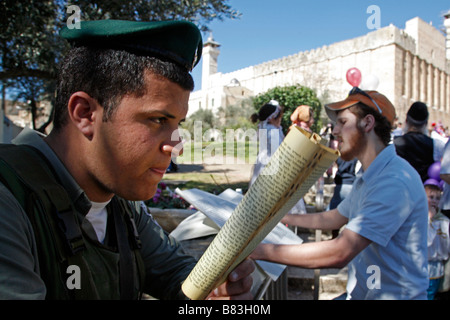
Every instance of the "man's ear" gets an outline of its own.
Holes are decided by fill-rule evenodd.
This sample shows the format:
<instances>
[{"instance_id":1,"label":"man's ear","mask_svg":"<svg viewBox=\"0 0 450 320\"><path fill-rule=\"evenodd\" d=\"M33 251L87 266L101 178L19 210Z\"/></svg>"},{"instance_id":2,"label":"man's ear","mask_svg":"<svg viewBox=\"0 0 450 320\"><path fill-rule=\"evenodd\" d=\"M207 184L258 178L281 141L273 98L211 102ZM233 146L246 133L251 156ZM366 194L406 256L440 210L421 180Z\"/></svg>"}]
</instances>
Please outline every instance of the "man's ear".
<instances>
[{"instance_id":1,"label":"man's ear","mask_svg":"<svg viewBox=\"0 0 450 320\"><path fill-rule=\"evenodd\" d=\"M374 115L368 114L361 120L360 124L361 126L365 132L368 132L374 128L376 123Z\"/></svg>"},{"instance_id":2,"label":"man's ear","mask_svg":"<svg viewBox=\"0 0 450 320\"><path fill-rule=\"evenodd\" d=\"M85 92L80 91L72 94L69 100L68 105L68 111L69 117L71 121L78 129L84 136L91 140L93 136L94 130L94 124L97 118L101 117L100 112L101 108L97 101Z\"/></svg>"}]
</instances>

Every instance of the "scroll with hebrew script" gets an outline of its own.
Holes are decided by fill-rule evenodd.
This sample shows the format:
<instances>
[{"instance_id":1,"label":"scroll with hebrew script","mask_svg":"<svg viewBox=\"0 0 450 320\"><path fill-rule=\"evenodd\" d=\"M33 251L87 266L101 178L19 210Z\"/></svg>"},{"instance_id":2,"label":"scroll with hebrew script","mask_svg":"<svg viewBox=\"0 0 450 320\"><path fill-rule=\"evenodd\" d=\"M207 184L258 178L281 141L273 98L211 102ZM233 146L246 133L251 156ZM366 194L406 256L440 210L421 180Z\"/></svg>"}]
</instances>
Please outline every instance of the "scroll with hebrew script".
<instances>
[{"instance_id":1,"label":"scroll with hebrew script","mask_svg":"<svg viewBox=\"0 0 450 320\"><path fill-rule=\"evenodd\" d=\"M229 273L248 256L286 214L323 174L340 155L338 151L327 147L321 143L321 138L316 134L311 134L298 127L293 127L265 167L202 256L181 287L187 297L194 300L206 298L211 291L225 281Z\"/></svg>"}]
</instances>

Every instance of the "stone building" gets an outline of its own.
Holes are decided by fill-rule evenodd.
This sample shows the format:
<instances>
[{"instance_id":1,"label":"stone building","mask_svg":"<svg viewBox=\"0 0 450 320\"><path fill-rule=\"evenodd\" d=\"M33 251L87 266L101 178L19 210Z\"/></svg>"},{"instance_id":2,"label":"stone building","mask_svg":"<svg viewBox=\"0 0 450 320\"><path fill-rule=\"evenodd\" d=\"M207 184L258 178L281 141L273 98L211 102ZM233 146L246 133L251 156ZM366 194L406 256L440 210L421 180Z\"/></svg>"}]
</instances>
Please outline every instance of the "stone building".
<instances>
[{"instance_id":1,"label":"stone building","mask_svg":"<svg viewBox=\"0 0 450 320\"><path fill-rule=\"evenodd\" d=\"M192 93L190 100L190 114L201 108L213 110L235 104L252 96L265 92L273 87L300 84L314 89L323 103L343 99L351 88L345 79L346 71L354 66L360 70L364 79L378 79L379 84L377 90L386 95L395 105L399 119L404 120L409 106L415 101L419 100L428 104L430 112L430 122L441 120L445 126L450 126L450 10L445 16L445 23L447 37L433 26L418 18L407 21L404 30L392 25L373 31L363 36L285 57L225 74L218 72L218 58L221 46L210 36L204 45L202 72L202 89Z\"/></svg>"}]
</instances>

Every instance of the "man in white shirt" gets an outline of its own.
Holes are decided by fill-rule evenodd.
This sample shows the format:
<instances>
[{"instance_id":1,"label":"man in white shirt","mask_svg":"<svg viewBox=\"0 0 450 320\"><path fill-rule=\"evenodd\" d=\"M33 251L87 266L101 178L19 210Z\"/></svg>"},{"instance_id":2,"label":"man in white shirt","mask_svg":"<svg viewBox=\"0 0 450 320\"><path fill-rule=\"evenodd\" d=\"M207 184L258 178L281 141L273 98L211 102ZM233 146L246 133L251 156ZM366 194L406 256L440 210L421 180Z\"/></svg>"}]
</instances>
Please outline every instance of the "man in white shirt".
<instances>
[{"instance_id":1,"label":"man in white shirt","mask_svg":"<svg viewBox=\"0 0 450 320\"><path fill-rule=\"evenodd\" d=\"M252 258L277 262L307 268L343 267L349 265L346 299L426 299L427 280L427 198L419 175L405 160L396 155L395 147L389 144L391 128L395 117L395 109L385 96L375 91L364 92L355 87L346 100L325 106L327 113L331 120L336 122L333 133L337 140L341 156L346 161L356 158L361 162L364 174L355 181L350 195L335 209L321 213L297 216L286 215L282 222L307 228L330 230L346 227L337 238L327 241L297 245L261 245L252 253Z\"/></svg>"}]
</instances>

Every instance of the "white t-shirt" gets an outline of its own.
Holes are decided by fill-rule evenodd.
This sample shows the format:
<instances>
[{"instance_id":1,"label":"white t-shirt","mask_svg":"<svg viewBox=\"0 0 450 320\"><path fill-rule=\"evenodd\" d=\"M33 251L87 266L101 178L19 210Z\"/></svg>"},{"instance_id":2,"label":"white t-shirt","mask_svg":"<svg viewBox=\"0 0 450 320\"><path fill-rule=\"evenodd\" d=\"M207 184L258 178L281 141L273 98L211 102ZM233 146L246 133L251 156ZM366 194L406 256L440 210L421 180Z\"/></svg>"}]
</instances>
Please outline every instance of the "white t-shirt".
<instances>
[{"instance_id":1,"label":"white t-shirt","mask_svg":"<svg viewBox=\"0 0 450 320\"><path fill-rule=\"evenodd\" d=\"M439 211L433 218L434 219L429 219L428 230L428 249L429 271L429 275L430 279L435 279L444 276L444 262L449 259L450 251L449 226L450 220Z\"/></svg>"},{"instance_id":2,"label":"white t-shirt","mask_svg":"<svg viewBox=\"0 0 450 320\"><path fill-rule=\"evenodd\" d=\"M256 162L254 166L252 176L250 182L251 186L256 180L256 179L267 164L269 163L270 159L282 142L285 137L281 127L277 127L265 121L259 124L258 134L259 144L259 150Z\"/></svg>"},{"instance_id":3,"label":"white t-shirt","mask_svg":"<svg viewBox=\"0 0 450 320\"><path fill-rule=\"evenodd\" d=\"M106 207L110 201L105 202L101 203L93 202L91 200L92 206L87 215L86 214L86 219L90 222L94 229L96 233L99 242L103 243L105 237L107 221L107 212Z\"/></svg>"},{"instance_id":4,"label":"white t-shirt","mask_svg":"<svg viewBox=\"0 0 450 320\"><path fill-rule=\"evenodd\" d=\"M378 299L427 299L426 291L428 287L427 252L427 232L428 206L426 194L419 175L416 170L409 165L407 161L397 156L393 145L389 145L376 158L362 176L355 180L352 191L337 208L340 213L349 219L346 228L372 241L370 245L358 254L349 264L347 290L347 299L367 300Z\"/></svg>"}]
</instances>

